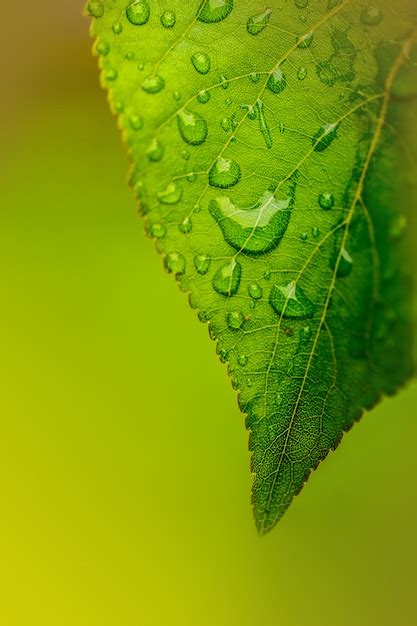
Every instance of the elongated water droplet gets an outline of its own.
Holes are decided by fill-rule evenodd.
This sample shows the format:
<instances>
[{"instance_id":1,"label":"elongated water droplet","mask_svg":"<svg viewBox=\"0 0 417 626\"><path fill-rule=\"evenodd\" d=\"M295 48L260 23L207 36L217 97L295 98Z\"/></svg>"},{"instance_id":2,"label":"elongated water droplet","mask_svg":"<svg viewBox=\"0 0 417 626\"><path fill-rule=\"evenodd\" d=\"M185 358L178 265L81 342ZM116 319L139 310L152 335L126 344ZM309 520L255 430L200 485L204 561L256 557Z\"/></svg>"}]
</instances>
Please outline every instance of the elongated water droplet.
<instances>
[{"instance_id":1,"label":"elongated water droplet","mask_svg":"<svg viewBox=\"0 0 417 626\"><path fill-rule=\"evenodd\" d=\"M168 272L176 275L180 275L185 273L186 267L186 259L182 254L175 252L168 254L165 259L165 266Z\"/></svg>"},{"instance_id":2,"label":"elongated water droplet","mask_svg":"<svg viewBox=\"0 0 417 626\"><path fill-rule=\"evenodd\" d=\"M205 53L199 52L192 55L191 60L192 63L197 72L201 74L207 74L210 70L211 62L209 56Z\"/></svg>"},{"instance_id":3,"label":"elongated water droplet","mask_svg":"<svg viewBox=\"0 0 417 626\"><path fill-rule=\"evenodd\" d=\"M150 8L149 4L147 0L135 0L126 8L126 16L130 23L134 25L143 25L147 23L149 19L150 15Z\"/></svg>"},{"instance_id":4,"label":"elongated water droplet","mask_svg":"<svg viewBox=\"0 0 417 626\"><path fill-rule=\"evenodd\" d=\"M237 184L241 177L241 172L239 164L235 161L220 157L212 167L209 172L209 184L214 187L225 189L229 188Z\"/></svg>"},{"instance_id":5,"label":"elongated water droplet","mask_svg":"<svg viewBox=\"0 0 417 626\"><path fill-rule=\"evenodd\" d=\"M329 193L320 193L318 197L318 201L319 205L322 209L327 211L328 210L332 209L334 207L335 201L333 194Z\"/></svg>"},{"instance_id":6,"label":"elongated water droplet","mask_svg":"<svg viewBox=\"0 0 417 626\"><path fill-rule=\"evenodd\" d=\"M256 104L257 116L259 120L259 127L266 144L267 148L270 149L273 147L273 142L271 134L266 119L264 107L264 103L259 99Z\"/></svg>"},{"instance_id":7,"label":"elongated water droplet","mask_svg":"<svg viewBox=\"0 0 417 626\"><path fill-rule=\"evenodd\" d=\"M222 88L226 90L229 86L229 82L226 76L222 74L223 75L220 75L219 81Z\"/></svg>"},{"instance_id":8,"label":"elongated water droplet","mask_svg":"<svg viewBox=\"0 0 417 626\"><path fill-rule=\"evenodd\" d=\"M197 101L202 104L205 104L210 100L211 96L210 92L206 90L201 90L198 95L197 97Z\"/></svg>"},{"instance_id":9,"label":"elongated water droplet","mask_svg":"<svg viewBox=\"0 0 417 626\"><path fill-rule=\"evenodd\" d=\"M170 182L164 191L162 191L157 194L158 200L163 204L173 205L178 203L181 199L182 195L182 189L174 182Z\"/></svg>"},{"instance_id":10,"label":"elongated water droplet","mask_svg":"<svg viewBox=\"0 0 417 626\"><path fill-rule=\"evenodd\" d=\"M92 0L88 3L87 7L87 11L90 16L97 18L99 18L103 16L105 11L104 6L102 1L98 0Z\"/></svg>"},{"instance_id":11,"label":"elongated water droplet","mask_svg":"<svg viewBox=\"0 0 417 626\"><path fill-rule=\"evenodd\" d=\"M164 148L161 144L157 138L154 138L146 152L147 157L150 162L159 162L163 158L164 152Z\"/></svg>"},{"instance_id":12,"label":"elongated water droplet","mask_svg":"<svg viewBox=\"0 0 417 626\"><path fill-rule=\"evenodd\" d=\"M146 93L153 94L159 93L163 89L165 85L165 81L161 76L157 75L151 75L146 77L142 84L142 88Z\"/></svg>"},{"instance_id":13,"label":"elongated water droplet","mask_svg":"<svg viewBox=\"0 0 417 626\"><path fill-rule=\"evenodd\" d=\"M180 134L183 140L190 145L200 145L206 141L208 130L207 123L202 116L196 113L185 111L187 110L182 110L177 115L177 122Z\"/></svg>"},{"instance_id":14,"label":"elongated water droplet","mask_svg":"<svg viewBox=\"0 0 417 626\"><path fill-rule=\"evenodd\" d=\"M318 152L322 152L330 146L333 141L337 136L338 124L328 123L321 127L315 134L312 139L312 143L315 151Z\"/></svg>"},{"instance_id":15,"label":"elongated water droplet","mask_svg":"<svg viewBox=\"0 0 417 626\"><path fill-rule=\"evenodd\" d=\"M198 14L198 20L202 22L208 23L212 23L219 22L223 20L230 14L233 9L234 0L205 0L204 4Z\"/></svg>"},{"instance_id":16,"label":"elongated water droplet","mask_svg":"<svg viewBox=\"0 0 417 626\"><path fill-rule=\"evenodd\" d=\"M249 209L242 209L233 204L229 198L224 196L210 202L209 210L219 226L227 243L237 250L256 255L262 255L277 247L287 228L290 220L292 204L292 198L278 201L271 192L266 192L254 207Z\"/></svg>"},{"instance_id":17,"label":"elongated water droplet","mask_svg":"<svg viewBox=\"0 0 417 626\"><path fill-rule=\"evenodd\" d=\"M370 5L362 11L361 15L361 19L362 23L368 26L376 26L382 21L383 17L383 13L379 8L374 5Z\"/></svg>"},{"instance_id":18,"label":"elongated water droplet","mask_svg":"<svg viewBox=\"0 0 417 626\"><path fill-rule=\"evenodd\" d=\"M248 290L249 296L255 300L259 300L261 299L263 295L263 291L259 284L257 283L251 283L248 288Z\"/></svg>"},{"instance_id":19,"label":"elongated water droplet","mask_svg":"<svg viewBox=\"0 0 417 626\"><path fill-rule=\"evenodd\" d=\"M279 66L270 76L267 82L267 88L273 93L278 95L285 89L286 85L286 78L283 72Z\"/></svg>"},{"instance_id":20,"label":"elongated water droplet","mask_svg":"<svg viewBox=\"0 0 417 626\"><path fill-rule=\"evenodd\" d=\"M170 29L174 27L176 23L176 15L173 11L169 10L167 10L161 15L160 19L161 23L164 28Z\"/></svg>"},{"instance_id":21,"label":"elongated water droplet","mask_svg":"<svg viewBox=\"0 0 417 626\"><path fill-rule=\"evenodd\" d=\"M233 258L232 261L219 269L214 275L212 281L212 285L215 291L220 294L226 296L231 296L236 294L239 288L241 279L241 265Z\"/></svg>"},{"instance_id":22,"label":"elongated water droplet","mask_svg":"<svg viewBox=\"0 0 417 626\"><path fill-rule=\"evenodd\" d=\"M227 316L227 323L229 328L233 330L240 330L242 327L244 323L245 319L243 314L239 311L231 311Z\"/></svg>"},{"instance_id":23,"label":"elongated water droplet","mask_svg":"<svg viewBox=\"0 0 417 626\"><path fill-rule=\"evenodd\" d=\"M198 274L203 275L207 274L210 268L211 262L211 257L207 255L198 255L194 258L194 262L195 268Z\"/></svg>"},{"instance_id":24,"label":"elongated water droplet","mask_svg":"<svg viewBox=\"0 0 417 626\"><path fill-rule=\"evenodd\" d=\"M302 288L293 281L286 285L277 285L273 286L270 296L270 303L274 311L280 316L290 319L295 319L309 317L313 316L315 309L314 305L305 294Z\"/></svg>"},{"instance_id":25,"label":"elongated water droplet","mask_svg":"<svg viewBox=\"0 0 417 626\"><path fill-rule=\"evenodd\" d=\"M268 24L272 11L272 10L268 8L261 12L253 16L248 19L246 28L248 33L254 36L258 35L260 33L265 29Z\"/></svg>"},{"instance_id":26,"label":"elongated water droplet","mask_svg":"<svg viewBox=\"0 0 417 626\"><path fill-rule=\"evenodd\" d=\"M184 234L189 234L192 230L193 225L191 219L188 217L181 222L178 226L179 231Z\"/></svg>"}]
</instances>

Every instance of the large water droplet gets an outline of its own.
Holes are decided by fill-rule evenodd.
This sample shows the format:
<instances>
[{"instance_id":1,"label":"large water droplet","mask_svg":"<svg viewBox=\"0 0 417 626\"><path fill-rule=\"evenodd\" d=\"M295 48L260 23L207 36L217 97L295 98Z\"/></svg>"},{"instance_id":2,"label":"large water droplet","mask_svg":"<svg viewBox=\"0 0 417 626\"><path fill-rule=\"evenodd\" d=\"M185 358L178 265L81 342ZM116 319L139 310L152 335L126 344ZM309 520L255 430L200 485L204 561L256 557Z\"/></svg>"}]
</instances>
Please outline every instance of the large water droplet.
<instances>
[{"instance_id":1,"label":"large water droplet","mask_svg":"<svg viewBox=\"0 0 417 626\"><path fill-rule=\"evenodd\" d=\"M194 263L197 273L201 275L206 275L209 270L211 263L211 257L207 255L197 255L194 259Z\"/></svg>"},{"instance_id":2,"label":"large water droplet","mask_svg":"<svg viewBox=\"0 0 417 626\"><path fill-rule=\"evenodd\" d=\"M327 211L328 210L332 209L334 207L335 201L333 194L329 193L320 193L318 197L318 201L319 205L322 209Z\"/></svg>"},{"instance_id":3,"label":"large water droplet","mask_svg":"<svg viewBox=\"0 0 417 626\"><path fill-rule=\"evenodd\" d=\"M240 330L242 327L244 323L245 319L243 314L239 311L231 311L227 316L227 321L228 327L232 330Z\"/></svg>"},{"instance_id":4,"label":"large water droplet","mask_svg":"<svg viewBox=\"0 0 417 626\"><path fill-rule=\"evenodd\" d=\"M328 123L321 127L315 134L312 139L312 144L316 152L322 152L330 146L330 145L337 136L338 124Z\"/></svg>"},{"instance_id":5,"label":"large water droplet","mask_svg":"<svg viewBox=\"0 0 417 626\"><path fill-rule=\"evenodd\" d=\"M225 296L231 296L236 294L239 288L241 279L241 265L233 258L232 261L219 269L213 276L212 283L214 290L218 293Z\"/></svg>"},{"instance_id":6,"label":"large water droplet","mask_svg":"<svg viewBox=\"0 0 417 626\"><path fill-rule=\"evenodd\" d=\"M87 7L87 11L90 16L97 18L99 18L103 16L105 11L104 6L102 1L98 0L92 0L88 3Z\"/></svg>"},{"instance_id":7,"label":"large water droplet","mask_svg":"<svg viewBox=\"0 0 417 626\"><path fill-rule=\"evenodd\" d=\"M177 115L177 122L180 134L183 140L190 145L200 145L206 140L208 131L207 123L202 116L196 113L185 111L187 110L182 110Z\"/></svg>"},{"instance_id":8,"label":"large water droplet","mask_svg":"<svg viewBox=\"0 0 417 626\"><path fill-rule=\"evenodd\" d=\"M176 275L180 275L185 273L186 267L186 259L182 254L175 252L168 254L165 259L165 266L168 272Z\"/></svg>"},{"instance_id":9,"label":"large water droplet","mask_svg":"<svg viewBox=\"0 0 417 626\"><path fill-rule=\"evenodd\" d=\"M225 196L218 198L210 203L209 210L221 229L226 242L237 250L256 255L264 254L277 247L287 228L290 220L292 204L292 198L277 201L271 192L266 192L260 199L254 208L242 209L233 204L229 198Z\"/></svg>"},{"instance_id":10,"label":"large water droplet","mask_svg":"<svg viewBox=\"0 0 417 626\"><path fill-rule=\"evenodd\" d=\"M223 20L230 14L233 9L234 0L205 0L203 5L198 14L198 20L202 22L208 23L212 23L219 22Z\"/></svg>"},{"instance_id":11,"label":"large water droplet","mask_svg":"<svg viewBox=\"0 0 417 626\"><path fill-rule=\"evenodd\" d=\"M272 11L273 10L268 8L263 11L249 18L247 22L247 32L252 35L256 36L264 30L268 24Z\"/></svg>"},{"instance_id":12,"label":"large water droplet","mask_svg":"<svg viewBox=\"0 0 417 626\"><path fill-rule=\"evenodd\" d=\"M191 60L192 63L197 72L201 74L207 74L210 70L211 62L209 57L206 53L200 52L192 55Z\"/></svg>"},{"instance_id":13,"label":"large water droplet","mask_svg":"<svg viewBox=\"0 0 417 626\"><path fill-rule=\"evenodd\" d=\"M383 17L383 13L379 8L374 5L370 5L362 11L361 15L361 19L362 23L368 26L376 26L382 21Z\"/></svg>"},{"instance_id":14,"label":"large water droplet","mask_svg":"<svg viewBox=\"0 0 417 626\"><path fill-rule=\"evenodd\" d=\"M134 25L143 25L147 23L149 19L150 15L150 8L149 4L147 0L135 0L126 8L126 16L130 23Z\"/></svg>"},{"instance_id":15,"label":"large water droplet","mask_svg":"<svg viewBox=\"0 0 417 626\"><path fill-rule=\"evenodd\" d=\"M279 66L270 76L267 82L267 87L271 92L275 94L279 94L285 89L286 85L286 78L283 72Z\"/></svg>"},{"instance_id":16,"label":"large water droplet","mask_svg":"<svg viewBox=\"0 0 417 626\"><path fill-rule=\"evenodd\" d=\"M305 294L302 288L292 281L286 285L276 285L272 288L270 296L270 303L275 312L282 317L290 319L295 319L309 317L313 316L315 308L312 302Z\"/></svg>"},{"instance_id":17,"label":"large water droplet","mask_svg":"<svg viewBox=\"0 0 417 626\"><path fill-rule=\"evenodd\" d=\"M160 19L161 23L164 28L170 29L174 27L176 23L176 15L173 11L169 10L167 10L161 15Z\"/></svg>"},{"instance_id":18,"label":"large water droplet","mask_svg":"<svg viewBox=\"0 0 417 626\"><path fill-rule=\"evenodd\" d=\"M146 93L153 94L159 93L165 86L165 82L163 78L159 75L151 75L146 77L142 84L142 88Z\"/></svg>"},{"instance_id":19,"label":"large water droplet","mask_svg":"<svg viewBox=\"0 0 417 626\"><path fill-rule=\"evenodd\" d=\"M181 199L182 195L182 189L174 182L170 182L164 191L162 191L157 194L158 200L163 204L173 205L178 203Z\"/></svg>"},{"instance_id":20,"label":"large water droplet","mask_svg":"<svg viewBox=\"0 0 417 626\"><path fill-rule=\"evenodd\" d=\"M147 157L149 161L154 162L159 162L163 158L164 152L164 148L161 144L157 138L154 138L146 152Z\"/></svg>"},{"instance_id":21,"label":"large water droplet","mask_svg":"<svg viewBox=\"0 0 417 626\"><path fill-rule=\"evenodd\" d=\"M241 177L241 172L239 164L235 161L220 157L212 167L209 172L209 184L214 187L225 189L229 188L237 184Z\"/></svg>"}]
</instances>

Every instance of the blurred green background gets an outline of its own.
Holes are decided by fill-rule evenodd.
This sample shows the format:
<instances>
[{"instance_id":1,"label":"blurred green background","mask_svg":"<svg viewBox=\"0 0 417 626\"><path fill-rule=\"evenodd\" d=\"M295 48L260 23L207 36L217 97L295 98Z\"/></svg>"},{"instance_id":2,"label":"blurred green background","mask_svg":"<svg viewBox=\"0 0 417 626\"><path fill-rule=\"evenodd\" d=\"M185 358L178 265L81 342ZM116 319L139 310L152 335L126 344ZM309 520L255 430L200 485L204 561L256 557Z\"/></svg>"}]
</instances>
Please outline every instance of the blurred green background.
<instances>
[{"instance_id":1,"label":"blurred green background","mask_svg":"<svg viewBox=\"0 0 417 626\"><path fill-rule=\"evenodd\" d=\"M218 363L205 326L199 323L143 233L126 183L127 160L98 81L96 60L91 57L87 23L76 0L45 0L34 8L3 7L1 129L3 138L0 161L1 217L0 267L3 298L0 313L1 342L0 527L0 623L10 626L166 626L240 626L276 624L285 626L412 625L417 623L417 493L417 388L415 384L367 415L315 474L273 533L258 539L250 514L247 434L223 365Z\"/></svg>"}]
</instances>

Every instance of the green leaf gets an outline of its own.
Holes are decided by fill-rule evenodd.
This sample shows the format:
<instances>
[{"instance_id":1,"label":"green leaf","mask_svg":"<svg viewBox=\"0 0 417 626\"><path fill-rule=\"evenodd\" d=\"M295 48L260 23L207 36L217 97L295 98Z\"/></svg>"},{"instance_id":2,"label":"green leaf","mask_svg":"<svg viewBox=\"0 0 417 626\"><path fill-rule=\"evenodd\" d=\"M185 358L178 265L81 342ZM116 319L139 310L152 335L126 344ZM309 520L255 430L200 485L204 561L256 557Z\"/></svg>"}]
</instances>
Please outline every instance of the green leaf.
<instances>
[{"instance_id":1,"label":"green leaf","mask_svg":"<svg viewBox=\"0 0 417 626\"><path fill-rule=\"evenodd\" d=\"M89 3L96 54L100 57L101 77L129 149L132 165L130 180L149 234L154 240L169 273L174 274L216 342L221 360L226 362L249 428L252 457L254 515L260 533L268 531L281 517L310 474L360 416L385 394L392 394L414 373L411 265L406 211L415 208L416 145L412 119L415 114L417 11L412 0L371 4L358 0L271 0L267 9L262 0L168 0L105 0Z\"/></svg>"}]
</instances>

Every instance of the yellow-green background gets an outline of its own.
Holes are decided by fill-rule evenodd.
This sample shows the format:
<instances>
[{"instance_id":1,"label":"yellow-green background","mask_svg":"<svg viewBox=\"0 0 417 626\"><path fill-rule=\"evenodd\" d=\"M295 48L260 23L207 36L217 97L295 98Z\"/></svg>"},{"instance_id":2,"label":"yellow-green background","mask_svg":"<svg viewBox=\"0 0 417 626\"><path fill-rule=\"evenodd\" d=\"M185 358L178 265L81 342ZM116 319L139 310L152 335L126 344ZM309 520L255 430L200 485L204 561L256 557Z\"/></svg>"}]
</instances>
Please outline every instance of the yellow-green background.
<instances>
[{"instance_id":1,"label":"yellow-green background","mask_svg":"<svg viewBox=\"0 0 417 626\"><path fill-rule=\"evenodd\" d=\"M259 540L250 513L247 435L223 366L217 362L206 328L198 322L142 232L125 180L127 162L98 81L95 59L91 58L87 24L77 0L45 1L35 5L6 2L2 8L0 205L1 338L0 379L0 623L9 626L258 626L412 626L417 623L417 455L416 384L370 413L345 439L341 448L323 464L274 532Z\"/></svg>"}]
</instances>

